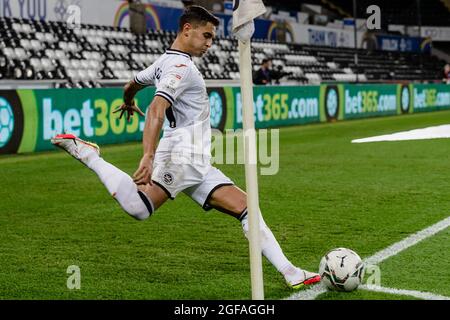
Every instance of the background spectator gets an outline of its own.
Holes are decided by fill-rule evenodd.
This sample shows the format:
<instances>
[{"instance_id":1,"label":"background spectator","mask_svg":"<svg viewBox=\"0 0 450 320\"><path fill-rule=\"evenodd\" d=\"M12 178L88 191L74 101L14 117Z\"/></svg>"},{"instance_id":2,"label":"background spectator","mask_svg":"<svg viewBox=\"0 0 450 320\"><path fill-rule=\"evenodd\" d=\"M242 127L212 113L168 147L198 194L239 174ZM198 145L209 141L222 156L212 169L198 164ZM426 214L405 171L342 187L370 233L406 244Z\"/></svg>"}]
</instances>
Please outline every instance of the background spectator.
<instances>
[{"instance_id":1,"label":"background spectator","mask_svg":"<svg viewBox=\"0 0 450 320\"><path fill-rule=\"evenodd\" d=\"M260 69L256 71L253 78L254 84L261 85L265 85L270 84L272 80L271 73L272 62L271 60L266 58L262 61Z\"/></svg>"},{"instance_id":2,"label":"background spectator","mask_svg":"<svg viewBox=\"0 0 450 320\"><path fill-rule=\"evenodd\" d=\"M450 83L450 64L446 64L444 67L443 80L445 82L448 84Z\"/></svg>"}]
</instances>

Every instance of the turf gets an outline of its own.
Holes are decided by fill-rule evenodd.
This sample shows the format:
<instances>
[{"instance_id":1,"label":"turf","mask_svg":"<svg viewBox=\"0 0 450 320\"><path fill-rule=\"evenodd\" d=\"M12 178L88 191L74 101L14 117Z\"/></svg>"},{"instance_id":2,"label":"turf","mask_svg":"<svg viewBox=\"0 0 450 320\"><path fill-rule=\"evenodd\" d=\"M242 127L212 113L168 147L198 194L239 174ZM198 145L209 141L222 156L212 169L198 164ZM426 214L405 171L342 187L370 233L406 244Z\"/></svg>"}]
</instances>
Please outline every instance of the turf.
<instances>
[{"instance_id":1,"label":"turf","mask_svg":"<svg viewBox=\"0 0 450 320\"><path fill-rule=\"evenodd\" d=\"M145 222L136 221L125 214L111 198L93 173L63 152L58 151L37 154L0 156L0 269L0 299L250 299L251 293L247 242L237 221L215 211L204 213L198 205L183 195L167 203ZM359 144L350 144L353 139L449 123L450 111L285 128L280 130L280 169L277 175L259 177L260 206L267 222L290 260L305 269L317 270L321 255L336 247L348 247L366 257L450 215L449 187L450 175L450 157L447 139ZM450 297L450 277L448 244L450 236L448 229L382 263L382 286L425 291ZM138 143L102 147L103 158L131 174L137 167L142 148ZM268 262L264 261L265 298L282 299L292 294L280 275ZM319 299L413 299L409 297L358 290L351 293L325 293ZM244 169L242 165L219 165L220 169L244 189ZM81 272L81 290L69 290L66 285L69 275L66 271L70 265L79 265Z\"/></svg>"},{"instance_id":2,"label":"turf","mask_svg":"<svg viewBox=\"0 0 450 320\"><path fill-rule=\"evenodd\" d=\"M381 271L381 284L387 283L391 286L404 289L432 292L440 295L447 296L449 295L450 280L446 266L450 266L450 227L434 236L401 253L397 256L387 260L380 265ZM388 271L390 270L399 270L394 274ZM402 266L407 264L408 268Z\"/></svg>"}]
</instances>

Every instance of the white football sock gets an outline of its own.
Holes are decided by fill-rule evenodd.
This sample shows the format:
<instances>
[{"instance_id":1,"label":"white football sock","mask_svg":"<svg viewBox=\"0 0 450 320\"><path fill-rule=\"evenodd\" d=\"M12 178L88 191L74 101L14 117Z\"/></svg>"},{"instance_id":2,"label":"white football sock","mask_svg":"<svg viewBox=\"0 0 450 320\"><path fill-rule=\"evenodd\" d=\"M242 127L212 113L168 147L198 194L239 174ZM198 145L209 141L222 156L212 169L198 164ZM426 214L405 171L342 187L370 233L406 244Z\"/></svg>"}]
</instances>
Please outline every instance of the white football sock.
<instances>
[{"instance_id":1,"label":"white football sock","mask_svg":"<svg viewBox=\"0 0 450 320\"><path fill-rule=\"evenodd\" d=\"M282 250L279 244L275 238L273 234L264 221L260 211L259 210L260 228L260 237L262 254L266 257L285 278L289 283L291 278L298 279L302 273L300 269L296 267L287 259ZM249 232L247 210L245 210L241 216L241 222L245 236L248 238L248 230Z\"/></svg>"},{"instance_id":2,"label":"white football sock","mask_svg":"<svg viewBox=\"0 0 450 320\"><path fill-rule=\"evenodd\" d=\"M139 220L143 220L148 218L154 210L153 204L150 198L146 196L143 192L137 190L137 186L129 175L104 160L99 156L96 157L92 156L85 164L96 173L109 192L126 212L133 217Z\"/></svg>"}]
</instances>

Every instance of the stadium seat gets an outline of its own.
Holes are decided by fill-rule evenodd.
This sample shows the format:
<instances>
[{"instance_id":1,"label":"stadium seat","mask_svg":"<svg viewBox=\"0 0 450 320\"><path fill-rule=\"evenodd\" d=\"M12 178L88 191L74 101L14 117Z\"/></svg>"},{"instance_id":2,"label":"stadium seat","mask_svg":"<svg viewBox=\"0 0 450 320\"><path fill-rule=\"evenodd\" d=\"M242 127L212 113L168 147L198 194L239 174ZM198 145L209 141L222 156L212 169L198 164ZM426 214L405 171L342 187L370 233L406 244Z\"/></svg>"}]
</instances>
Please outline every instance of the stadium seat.
<instances>
[{"instance_id":1,"label":"stadium seat","mask_svg":"<svg viewBox=\"0 0 450 320\"><path fill-rule=\"evenodd\" d=\"M0 18L0 57L4 56L3 65L0 69L1 78L22 79L26 78L65 79L70 82L67 87L95 87L103 80L114 80L127 81L137 73L153 63L170 46L176 35L173 31L149 30L145 35L133 35L129 29L82 24L81 28L71 29L64 22L23 20L14 18ZM435 57L406 53L398 53L346 48L335 48L319 46L302 45L261 40L255 40L252 45L254 69L257 69L264 58L272 58L274 68L287 73L283 82L295 84L316 84L322 81L359 81L439 79L442 62ZM205 79L239 80L239 57L237 39L219 36L208 53L202 58L193 58ZM358 53L358 65L354 60L355 53ZM421 64L423 68L416 68ZM19 63L26 62L25 66Z\"/></svg>"}]
</instances>

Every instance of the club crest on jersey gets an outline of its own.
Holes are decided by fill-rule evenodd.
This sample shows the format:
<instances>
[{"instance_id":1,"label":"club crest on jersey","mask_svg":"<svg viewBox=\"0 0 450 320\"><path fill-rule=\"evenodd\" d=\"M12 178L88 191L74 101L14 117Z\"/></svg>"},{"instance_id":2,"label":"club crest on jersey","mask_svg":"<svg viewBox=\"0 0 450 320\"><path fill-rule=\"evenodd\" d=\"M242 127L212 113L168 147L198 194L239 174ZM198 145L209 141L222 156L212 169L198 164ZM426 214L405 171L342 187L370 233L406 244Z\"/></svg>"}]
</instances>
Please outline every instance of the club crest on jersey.
<instances>
[{"instance_id":1,"label":"club crest on jersey","mask_svg":"<svg viewBox=\"0 0 450 320\"><path fill-rule=\"evenodd\" d=\"M173 177L171 173L167 172L165 172L164 174L163 172L162 178L163 182L167 185L171 185L173 182Z\"/></svg>"}]
</instances>

